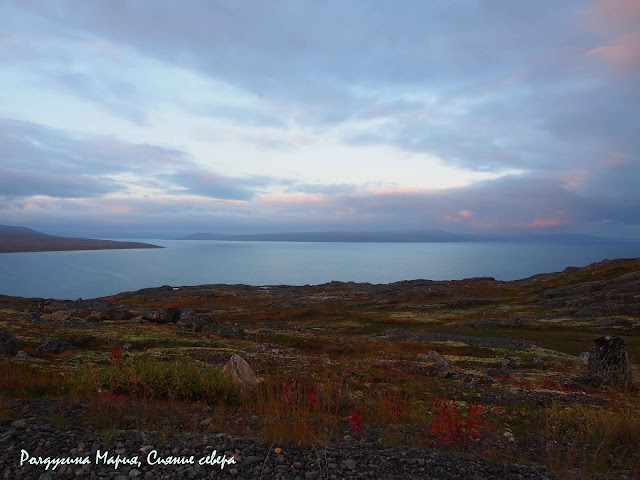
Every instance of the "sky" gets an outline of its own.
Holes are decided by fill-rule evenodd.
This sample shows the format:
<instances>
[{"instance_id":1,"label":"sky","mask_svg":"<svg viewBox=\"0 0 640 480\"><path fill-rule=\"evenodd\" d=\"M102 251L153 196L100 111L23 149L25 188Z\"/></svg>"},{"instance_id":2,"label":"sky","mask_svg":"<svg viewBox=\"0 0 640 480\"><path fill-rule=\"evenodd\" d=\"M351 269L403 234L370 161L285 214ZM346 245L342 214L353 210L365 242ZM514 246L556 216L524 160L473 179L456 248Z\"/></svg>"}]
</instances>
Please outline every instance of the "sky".
<instances>
[{"instance_id":1,"label":"sky","mask_svg":"<svg viewBox=\"0 0 640 480\"><path fill-rule=\"evenodd\" d=\"M464 233L580 233L640 240L640 0L539 1L307 0L193 0L186 2L159 0L1 0L0 5L0 224L21 225L57 234L128 235L348 230L364 231L438 229Z\"/></svg>"}]
</instances>

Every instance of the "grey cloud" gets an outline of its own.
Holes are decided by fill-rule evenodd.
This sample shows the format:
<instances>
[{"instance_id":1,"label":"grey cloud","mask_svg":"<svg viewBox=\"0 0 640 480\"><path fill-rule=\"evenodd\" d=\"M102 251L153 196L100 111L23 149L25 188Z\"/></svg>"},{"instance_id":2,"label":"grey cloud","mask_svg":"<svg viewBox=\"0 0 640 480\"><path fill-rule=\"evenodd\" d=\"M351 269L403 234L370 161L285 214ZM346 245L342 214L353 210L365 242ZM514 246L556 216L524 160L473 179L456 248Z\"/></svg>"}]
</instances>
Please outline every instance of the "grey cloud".
<instances>
[{"instance_id":1,"label":"grey cloud","mask_svg":"<svg viewBox=\"0 0 640 480\"><path fill-rule=\"evenodd\" d=\"M81 175L65 174L54 174L46 172L0 168L0 196L9 197L24 197L40 195L63 198L75 198L98 197L121 190L122 186L110 180Z\"/></svg>"},{"instance_id":2,"label":"grey cloud","mask_svg":"<svg viewBox=\"0 0 640 480\"><path fill-rule=\"evenodd\" d=\"M0 118L0 160L4 166L19 168L30 168L36 170L45 170L52 173L66 173L91 175L130 172L146 172L150 169L162 170L168 168L174 168L192 162L191 156L182 151L148 144L133 144L119 141L111 137L78 135L70 132L29 122Z\"/></svg>"}]
</instances>

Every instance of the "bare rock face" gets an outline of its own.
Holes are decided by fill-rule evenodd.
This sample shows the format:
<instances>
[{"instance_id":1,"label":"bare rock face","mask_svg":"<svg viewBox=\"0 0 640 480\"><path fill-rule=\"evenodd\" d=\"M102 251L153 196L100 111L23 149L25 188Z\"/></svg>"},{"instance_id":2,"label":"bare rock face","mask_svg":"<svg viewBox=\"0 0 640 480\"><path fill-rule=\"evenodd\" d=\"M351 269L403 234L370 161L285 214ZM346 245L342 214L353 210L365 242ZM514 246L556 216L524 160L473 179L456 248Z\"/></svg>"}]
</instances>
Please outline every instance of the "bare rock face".
<instances>
[{"instance_id":1,"label":"bare rock face","mask_svg":"<svg viewBox=\"0 0 640 480\"><path fill-rule=\"evenodd\" d=\"M596 339L593 343L589 352L588 367L589 379L594 383L601 385L608 385L621 390L626 390L629 386L631 382L631 372L626 347L625 341L616 336L607 336Z\"/></svg>"},{"instance_id":2,"label":"bare rock face","mask_svg":"<svg viewBox=\"0 0 640 480\"><path fill-rule=\"evenodd\" d=\"M243 388L250 389L254 388L257 384L257 377L247 362L240 355L234 354L224 367L222 371L229 373L235 383Z\"/></svg>"},{"instance_id":3,"label":"bare rock face","mask_svg":"<svg viewBox=\"0 0 640 480\"><path fill-rule=\"evenodd\" d=\"M19 344L15 335L9 330L0 330L0 354L14 356L18 353L19 349Z\"/></svg>"}]
</instances>

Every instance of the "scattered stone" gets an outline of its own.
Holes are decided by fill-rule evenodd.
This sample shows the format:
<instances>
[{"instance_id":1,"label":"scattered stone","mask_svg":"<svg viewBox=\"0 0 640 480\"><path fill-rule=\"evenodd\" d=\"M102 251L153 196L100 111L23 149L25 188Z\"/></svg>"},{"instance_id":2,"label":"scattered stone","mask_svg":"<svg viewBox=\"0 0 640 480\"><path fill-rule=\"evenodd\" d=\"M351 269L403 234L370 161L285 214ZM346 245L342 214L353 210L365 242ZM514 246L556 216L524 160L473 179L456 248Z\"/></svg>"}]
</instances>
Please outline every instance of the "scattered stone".
<instances>
[{"instance_id":1,"label":"scattered stone","mask_svg":"<svg viewBox=\"0 0 640 480\"><path fill-rule=\"evenodd\" d=\"M547 361L546 359L542 357L534 356L531 360L531 367L538 369L543 369L547 367Z\"/></svg>"},{"instance_id":2,"label":"scattered stone","mask_svg":"<svg viewBox=\"0 0 640 480\"><path fill-rule=\"evenodd\" d=\"M352 459L346 459L342 462L343 466L352 471L356 469L356 462Z\"/></svg>"},{"instance_id":3,"label":"scattered stone","mask_svg":"<svg viewBox=\"0 0 640 480\"><path fill-rule=\"evenodd\" d=\"M80 334L75 338L74 343L76 346L81 347L85 347L89 345L95 338L93 335L87 334Z\"/></svg>"},{"instance_id":4,"label":"scattered stone","mask_svg":"<svg viewBox=\"0 0 640 480\"><path fill-rule=\"evenodd\" d=\"M223 337L226 338L241 339L246 337L246 332L242 328L237 325L222 324L218 324L217 333Z\"/></svg>"},{"instance_id":5,"label":"scattered stone","mask_svg":"<svg viewBox=\"0 0 640 480\"><path fill-rule=\"evenodd\" d=\"M589 352L583 352L579 355L578 360L579 362L584 364L588 364L589 360Z\"/></svg>"},{"instance_id":6,"label":"scattered stone","mask_svg":"<svg viewBox=\"0 0 640 480\"><path fill-rule=\"evenodd\" d=\"M223 371L231 374L233 381L244 388L254 388L257 384L257 377L247 362L240 355L234 354L224 367Z\"/></svg>"},{"instance_id":7,"label":"scattered stone","mask_svg":"<svg viewBox=\"0 0 640 480\"><path fill-rule=\"evenodd\" d=\"M435 363L439 365L448 365L451 363L447 359L436 351L432 350L427 353L428 354L423 354L419 356L420 360L424 362L430 362Z\"/></svg>"},{"instance_id":8,"label":"scattered stone","mask_svg":"<svg viewBox=\"0 0 640 480\"><path fill-rule=\"evenodd\" d=\"M13 356L17 355L19 348L19 343L14 333L8 330L4 329L0 331L0 354L3 354Z\"/></svg>"},{"instance_id":9,"label":"scattered stone","mask_svg":"<svg viewBox=\"0 0 640 480\"><path fill-rule=\"evenodd\" d=\"M11 423L11 427L16 428L24 428L26 425L26 421L22 419L18 420L16 420Z\"/></svg>"},{"instance_id":10,"label":"scattered stone","mask_svg":"<svg viewBox=\"0 0 640 480\"><path fill-rule=\"evenodd\" d=\"M625 344L624 340L616 336L607 336L596 339L592 345L589 354L588 367L589 379L594 383L600 385L605 384L621 390L626 390L629 386L631 382L631 371Z\"/></svg>"},{"instance_id":11,"label":"scattered stone","mask_svg":"<svg viewBox=\"0 0 640 480\"><path fill-rule=\"evenodd\" d=\"M16 357L21 358L32 358L32 356L25 352L21 350L17 352Z\"/></svg>"},{"instance_id":12,"label":"scattered stone","mask_svg":"<svg viewBox=\"0 0 640 480\"><path fill-rule=\"evenodd\" d=\"M51 321L58 322L66 322L74 320L81 320L87 318L91 313L91 309L73 309L71 310L60 310L52 312L51 317Z\"/></svg>"},{"instance_id":13,"label":"scattered stone","mask_svg":"<svg viewBox=\"0 0 640 480\"><path fill-rule=\"evenodd\" d=\"M62 352L71 348L72 346L71 344L63 340L55 339L46 339L41 342L38 346L36 350L41 353L50 353L57 354Z\"/></svg>"},{"instance_id":14,"label":"scattered stone","mask_svg":"<svg viewBox=\"0 0 640 480\"><path fill-rule=\"evenodd\" d=\"M264 461L264 457L258 456L248 456L243 460L242 464L244 467L248 466L263 462Z\"/></svg>"},{"instance_id":15,"label":"scattered stone","mask_svg":"<svg viewBox=\"0 0 640 480\"><path fill-rule=\"evenodd\" d=\"M133 344L129 343L125 343L118 349L122 352L128 352L133 351L135 350L135 346Z\"/></svg>"},{"instance_id":16,"label":"scattered stone","mask_svg":"<svg viewBox=\"0 0 640 480\"><path fill-rule=\"evenodd\" d=\"M510 358L504 358L501 364L501 369L504 370L510 370L515 369L517 364L517 360L514 358L508 357Z\"/></svg>"}]
</instances>

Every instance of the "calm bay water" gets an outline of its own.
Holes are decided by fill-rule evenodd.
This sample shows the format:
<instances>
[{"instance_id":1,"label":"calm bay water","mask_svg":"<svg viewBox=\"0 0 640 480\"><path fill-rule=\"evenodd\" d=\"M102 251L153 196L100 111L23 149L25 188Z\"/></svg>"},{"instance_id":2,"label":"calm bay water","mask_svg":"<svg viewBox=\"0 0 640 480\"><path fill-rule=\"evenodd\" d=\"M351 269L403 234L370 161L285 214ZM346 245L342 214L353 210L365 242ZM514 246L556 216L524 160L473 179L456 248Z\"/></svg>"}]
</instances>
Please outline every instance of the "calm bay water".
<instances>
[{"instance_id":1,"label":"calm bay water","mask_svg":"<svg viewBox=\"0 0 640 480\"><path fill-rule=\"evenodd\" d=\"M501 280L512 280L537 274L561 270L568 266L582 266L607 258L640 257L640 243L548 244L533 244L514 242L461 243L316 243L142 240L167 247L162 249L19 253L0 254L0 294L20 296L70 299L99 297L121 292L165 285L178 286L218 283L259 285L286 284L297 285L326 283L333 280L378 283L424 278L435 280L459 279L477 276L491 276Z\"/></svg>"}]
</instances>

